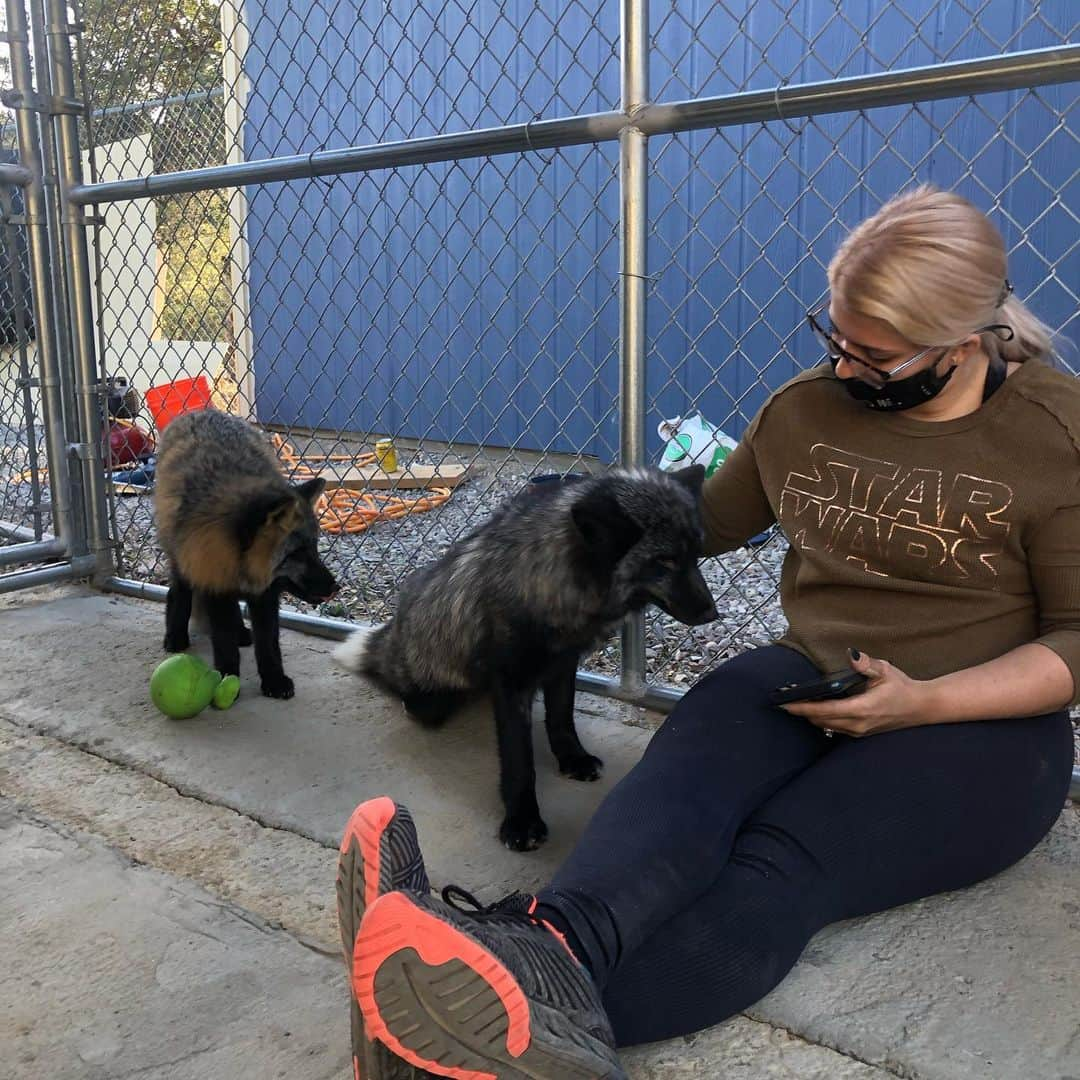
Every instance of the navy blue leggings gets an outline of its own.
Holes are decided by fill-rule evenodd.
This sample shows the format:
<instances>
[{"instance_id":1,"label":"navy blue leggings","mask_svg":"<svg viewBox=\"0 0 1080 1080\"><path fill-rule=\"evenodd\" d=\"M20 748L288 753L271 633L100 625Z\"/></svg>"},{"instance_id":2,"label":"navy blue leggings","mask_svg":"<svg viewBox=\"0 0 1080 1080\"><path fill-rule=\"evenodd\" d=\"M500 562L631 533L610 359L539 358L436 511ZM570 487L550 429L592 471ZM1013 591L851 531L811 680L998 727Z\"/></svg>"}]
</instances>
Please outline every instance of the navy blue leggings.
<instances>
[{"instance_id":1,"label":"navy blue leggings","mask_svg":"<svg viewBox=\"0 0 1080 1080\"><path fill-rule=\"evenodd\" d=\"M563 930L600 985L620 1046L684 1035L719 1022L753 1004L783 979L816 931L837 920L864 915L986 879L1021 859L1046 835L1065 803L1072 764L1071 727L1065 712L1032 718L926 726L863 738L827 737L810 723L766 704L769 689L818 674L809 661L792 650L773 645L741 655L709 674L690 691L653 738L640 762L606 798L550 886L539 893L540 913Z\"/></svg>"}]
</instances>

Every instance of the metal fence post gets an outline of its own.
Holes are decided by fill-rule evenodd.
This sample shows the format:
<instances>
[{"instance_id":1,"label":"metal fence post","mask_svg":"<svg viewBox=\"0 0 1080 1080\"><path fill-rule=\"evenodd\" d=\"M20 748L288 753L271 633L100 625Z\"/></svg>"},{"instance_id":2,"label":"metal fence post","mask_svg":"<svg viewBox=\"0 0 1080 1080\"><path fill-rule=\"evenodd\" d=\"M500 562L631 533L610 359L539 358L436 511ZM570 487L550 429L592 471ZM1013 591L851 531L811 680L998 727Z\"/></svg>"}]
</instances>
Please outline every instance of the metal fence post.
<instances>
[{"instance_id":1,"label":"metal fence post","mask_svg":"<svg viewBox=\"0 0 1080 1080\"><path fill-rule=\"evenodd\" d=\"M112 574L114 559L109 537L102 444L103 429L102 386L96 360L89 254L84 209L70 200L68 191L83 180L76 107L74 69L69 35L75 32L68 20L68 10L63 0L44 0L52 90L57 100L58 181L65 252L67 261L69 311L76 373L76 399L80 432L79 455L82 465L90 553L96 560L97 574L102 577Z\"/></svg>"},{"instance_id":2,"label":"metal fence post","mask_svg":"<svg viewBox=\"0 0 1080 1080\"><path fill-rule=\"evenodd\" d=\"M41 541L43 536L41 484L41 470L35 421L32 388L33 383L27 354L29 338L25 317L26 311L22 260L19 250L18 234L12 222L15 212L12 189L5 185L0 188L0 217L5 249L12 254L10 267L15 316L18 360L20 374L21 396L26 427L28 463L30 468L35 541ZM33 180L33 174L20 165L13 165L11 170L19 170L12 186L27 187Z\"/></svg>"},{"instance_id":3,"label":"metal fence post","mask_svg":"<svg viewBox=\"0 0 1080 1080\"><path fill-rule=\"evenodd\" d=\"M245 412L252 422L257 421L256 380L253 366L255 348L250 316L251 306L249 286L250 249L248 241L248 205L246 188L238 187L232 190L229 200L230 253L229 266L232 303L230 314L232 325L233 367ZM247 53L249 32L243 20L243 0L226 0L220 5L224 52L222 57L225 99L224 111L227 164L241 164L244 159L244 118L247 105L248 82L243 65Z\"/></svg>"},{"instance_id":4,"label":"metal fence post","mask_svg":"<svg viewBox=\"0 0 1080 1080\"><path fill-rule=\"evenodd\" d=\"M67 285L58 194L56 134L48 110L39 111L38 128L43 179L48 240L47 265L53 300L52 317L58 352L60 400L63 411L64 436L68 454L67 472L70 494L72 533L69 546L74 557L86 559L88 550L82 470L70 466L71 450L80 442L75 394L76 381L71 329L68 313ZM51 101L53 93L49 66L45 14L42 0L29 0L29 10L34 76L39 93Z\"/></svg>"},{"instance_id":5,"label":"metal fence post","mask_svg":"<svg viewBox=\"0 0 1080 1080\"><path fill-rule=\"evenodd\" d=\"M73 516L61 389L59 347L56 322L58 298L53 289L47 207L43 178L42 156L38 144L38 128L26 13L23 0L6 0L6 9L13 92L21 164L30 174L24 198L32 294L35 306L35 324L48 460L50 497L54 536L71 550L73 535Z\"/></svg>"},{"instance_id":6,"label":"metal fence post","mask_svg":"<svg viewBox=\"0 0 1080 1080\"><path fill-rule=\"evenodd\" d=\"M637 467L645 463L646 357L648 137L630 123L620 134L620 341L620 465ZM648 0L621 0L621 106L630 121L648 102ZM621 680L623 691L634 692L642 687L645 680L645 635L644 614L639 612L626 618L621 633Z\"/></svg>"}]
</instances>

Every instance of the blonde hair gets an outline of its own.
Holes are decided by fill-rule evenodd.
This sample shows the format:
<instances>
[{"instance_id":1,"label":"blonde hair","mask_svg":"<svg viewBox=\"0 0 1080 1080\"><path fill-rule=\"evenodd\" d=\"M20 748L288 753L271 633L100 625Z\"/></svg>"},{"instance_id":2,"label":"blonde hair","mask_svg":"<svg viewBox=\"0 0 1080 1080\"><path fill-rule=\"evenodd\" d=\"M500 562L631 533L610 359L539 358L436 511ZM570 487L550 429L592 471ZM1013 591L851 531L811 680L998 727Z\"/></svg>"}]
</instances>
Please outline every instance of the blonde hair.
<instances>
[{"instance_id":1,"label":"blonde hair","mask_svg":"<svg viewBox=\"0 0 1080 1080\"><path fill-rule=\"evenodd\" d=\"M980 210L961 196L925 184L895 197L846 235L827 268L830 291L841 296L846 307L861 315L885 321L910 343L922 346L957 344L980 327L996 324L1009 325L1014 335L1008 342L994 332L982 333L982 346L989 355L1008 361L1049 358L1053 350L1052 333L1008 287L1005 244L998 230Z\"/></svg>"}]
</instances>

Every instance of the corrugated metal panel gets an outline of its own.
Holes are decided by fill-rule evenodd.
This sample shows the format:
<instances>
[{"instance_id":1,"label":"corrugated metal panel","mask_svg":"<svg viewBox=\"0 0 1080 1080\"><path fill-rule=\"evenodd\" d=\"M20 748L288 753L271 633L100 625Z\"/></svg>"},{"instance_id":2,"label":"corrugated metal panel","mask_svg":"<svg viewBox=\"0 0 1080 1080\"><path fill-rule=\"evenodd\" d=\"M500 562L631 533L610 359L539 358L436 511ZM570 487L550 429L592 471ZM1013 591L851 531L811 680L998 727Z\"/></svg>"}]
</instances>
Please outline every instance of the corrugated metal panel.
<instances>
[{"instance_id":1,"label":"corrugated metal panel","mask_svg":"<svg viewBox=\"0 0 1080 1080\"><path fill-rule=\"evenodd\" d=\"M452 441L576 450L612 458L617 437L617 276L615 147L609 146L250 190L251 289L260 417L286 424L385 431ZM841 234L913 176L956 187L988 209L1001 192L999 222L1014 249L1010 273L1047 320L1077 336L1075 303L1059 282L1077 286L1076 224L1053 200L1076 203L1076 139L1066 131L1049 138L1061 109L1078 130L1075 89L1069 86L868 113L868 123L848 115L654 139L651 188L650 423L696 406L735 435L773 387L818 357L801 327L804 309L824 293L824 265ZM313 5L303 16L247 0L252 39L246 153L254 158L616 106L618 4L599 4L594 14L564 0L543 15L533 3L472 4L467 21L456 4L442 6L434 17L399 0ZM655 3L652 91L671 99L955 59L1067 41L1076 17L1072 0L1043 2L1036 21L1027 2L984 5L976 28L963 4L922 0L898 8L808 0L785 14L773 4Z\"/></svg>"}]
</instances>

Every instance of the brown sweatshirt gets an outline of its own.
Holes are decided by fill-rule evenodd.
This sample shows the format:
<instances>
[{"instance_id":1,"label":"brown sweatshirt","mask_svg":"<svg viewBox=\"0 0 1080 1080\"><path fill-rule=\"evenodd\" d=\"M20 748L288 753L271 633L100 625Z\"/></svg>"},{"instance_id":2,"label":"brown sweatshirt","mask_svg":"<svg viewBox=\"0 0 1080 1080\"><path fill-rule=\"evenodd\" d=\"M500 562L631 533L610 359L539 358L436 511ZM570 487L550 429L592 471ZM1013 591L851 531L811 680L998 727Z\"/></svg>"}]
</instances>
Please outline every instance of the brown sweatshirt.
<instances>
[{"instance_id":1,"label":"brown sweatshirt","mask_svg":"<svg viewBox=\"0 0 1080 1080\"><path fill-rule=\"evenodd\" d=\"M773 394L749 426L741 442L705 486L706 553L732 551L776 520L790 542L781 577L781 600L790 628L781 641L803 653L825 672L846 667L849 646L887 660L914 678L931 678L991 660L1024 643L1038 641L1058 653L1073 673L1076 701L1080 700L1080 381L1035 360L1022 365L974 414L946 422L917 421L900 413L876 413L850 397L827 364L799 375Z\"/></svg>"}]
</instances>

